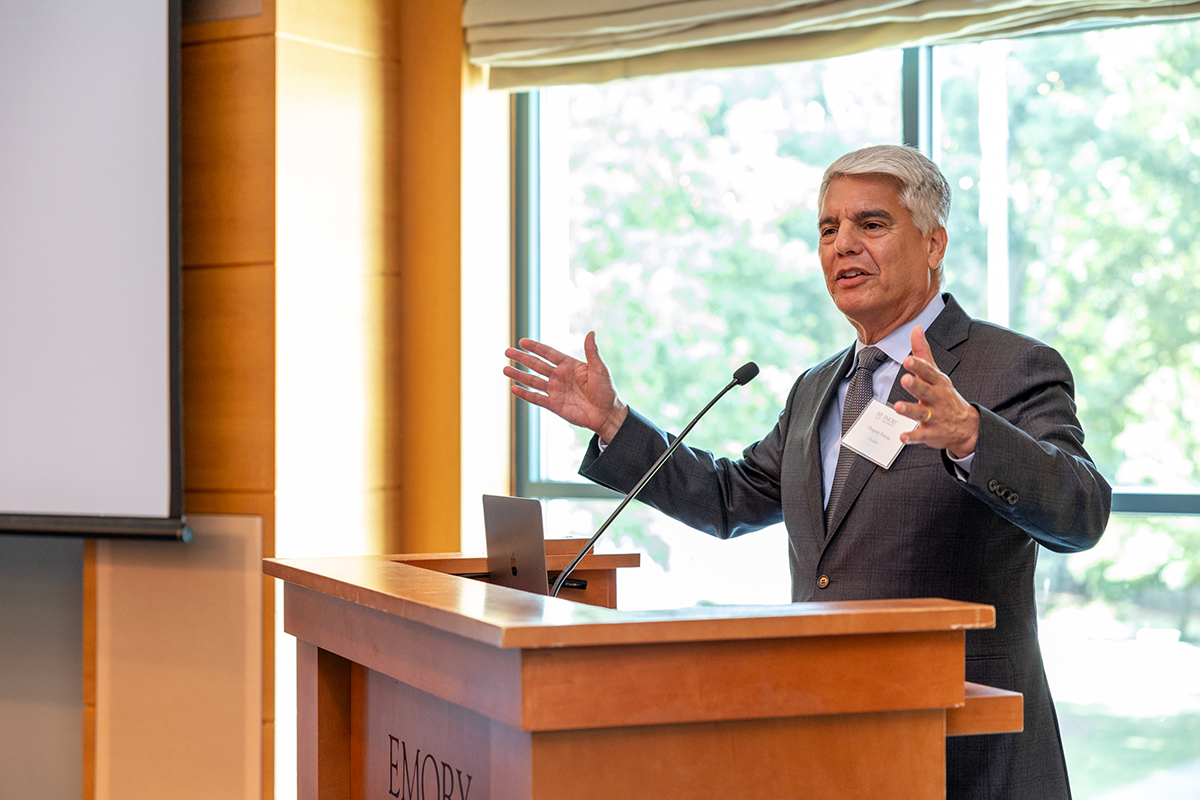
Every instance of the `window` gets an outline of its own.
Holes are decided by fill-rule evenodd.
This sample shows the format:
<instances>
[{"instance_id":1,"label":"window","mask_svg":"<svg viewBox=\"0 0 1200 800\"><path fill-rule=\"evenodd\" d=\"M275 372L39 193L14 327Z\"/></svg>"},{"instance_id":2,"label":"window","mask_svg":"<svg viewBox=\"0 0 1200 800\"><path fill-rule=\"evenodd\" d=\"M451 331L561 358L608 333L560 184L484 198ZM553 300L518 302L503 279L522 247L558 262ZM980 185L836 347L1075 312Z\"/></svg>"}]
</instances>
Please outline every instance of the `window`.
<instances>
[{"instance_id":1,"label":"window","mask_svg":"<svg viewBox=\"0 0 1200 800\"><path fill-rule=\"evenodd\" d=\"M1170 788L1175 779L1190 792L1200 771L1200 425L1200 119L1200 22L1096 30L912 51L875 53L785 67L678 75L609 85L555 88L525 97L528 193L519 281L527 290L521 330L574 353L594 328L624 398L661 424L678 430L748 358L764 367L759 380L728 395L693 432L688 442L731 457L771 427L798 372L850 343L853 333L827 298L816 257L815 192L824 166L841 153L869 143L922 142L955 187L946 286L971 314L1004 324L1058 347L1072 367L1089 451L1117 490L1110 529L1095 550L1066 557L1042 551L1037 583L1046 666L1059 707L1075 797L1187 796ZM640 548L645 554L640 586L622 584L622 605L655 606L716 602L787 602L786 539L779 529L723 543L684 529L635 503L598 546ZM551 529L589 535L612 508L611 494L575 476L586 438L548 415L521 408L518 493L548 498Z\"/></svg>"},{"instance_id":2,"label":"window","mask_svg":"<svg viewBox=\"0 0 1200 800\"><path fill-rule=\"evenodd\" d=\"M1061 351L1076 374L1078 400L1091 454L1114 486L1193 494L1200 491L1200 411L1183 401L1200 387L1200 250L1195 241L1200 225L1200 87L1195 84L1200 62L1200 24L1117 29L934 49L934 153L957 191L951 228L950 288L969 311L1042 339ZM1155 510L1154 503L1125 499L1128 510Z\"/></svg>"}]
</instances>

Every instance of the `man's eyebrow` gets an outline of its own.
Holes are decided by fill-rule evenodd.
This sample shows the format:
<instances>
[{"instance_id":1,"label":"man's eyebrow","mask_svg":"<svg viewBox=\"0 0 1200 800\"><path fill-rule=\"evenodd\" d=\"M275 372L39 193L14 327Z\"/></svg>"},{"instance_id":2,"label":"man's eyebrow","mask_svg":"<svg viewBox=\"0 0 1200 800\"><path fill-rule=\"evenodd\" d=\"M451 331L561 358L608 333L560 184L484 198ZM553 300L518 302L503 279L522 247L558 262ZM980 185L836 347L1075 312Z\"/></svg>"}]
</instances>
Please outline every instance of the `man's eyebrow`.
<instances>
[{"instance_id":1,"label":"man's eyebrow","mask_svg":"<svg viewBox=\"0 0 1200 800\"><path fill-rule=\"evenodd\" d=\"M869 209L857 212L850 217L854 221L860 221L866 219L882 219L890 222L894 220L893 216L887 211L883 209Z\"/></svg>"},{"instance_id":2,"label":"man's eyebrow","mask_svg":"<svg viewBox=\"0 0 1200 800\"><path fill-rule=\"evenodd\" d=\"M860 222L866 219L880 219L889 222L894 222L894 216L884 209L867 209L850 214L850 220L854 222ZM830 214L823 217L818 221L818 229L822 229L828 225L835 225L838 220L837 215Z\"/></svg>"}]
</instances>

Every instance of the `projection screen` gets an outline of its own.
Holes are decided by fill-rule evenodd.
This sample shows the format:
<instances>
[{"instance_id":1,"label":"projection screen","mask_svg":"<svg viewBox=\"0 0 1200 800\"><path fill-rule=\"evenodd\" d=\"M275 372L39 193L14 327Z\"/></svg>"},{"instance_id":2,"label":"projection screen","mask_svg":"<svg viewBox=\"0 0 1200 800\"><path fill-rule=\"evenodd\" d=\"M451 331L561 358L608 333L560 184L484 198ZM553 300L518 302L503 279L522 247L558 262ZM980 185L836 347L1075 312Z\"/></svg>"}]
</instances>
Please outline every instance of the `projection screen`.
<instances>
[{"instance_id":1,"label":"projection screen","mask_svg":"<svg viewBox=\"0 0 1200 800\"><path fill-rule=\"evenodd\" d=\"M178 120L179 0L0 0L0 532L104 536L189 536L183 519L181 457Z\"/></svg>"}]
</instances>

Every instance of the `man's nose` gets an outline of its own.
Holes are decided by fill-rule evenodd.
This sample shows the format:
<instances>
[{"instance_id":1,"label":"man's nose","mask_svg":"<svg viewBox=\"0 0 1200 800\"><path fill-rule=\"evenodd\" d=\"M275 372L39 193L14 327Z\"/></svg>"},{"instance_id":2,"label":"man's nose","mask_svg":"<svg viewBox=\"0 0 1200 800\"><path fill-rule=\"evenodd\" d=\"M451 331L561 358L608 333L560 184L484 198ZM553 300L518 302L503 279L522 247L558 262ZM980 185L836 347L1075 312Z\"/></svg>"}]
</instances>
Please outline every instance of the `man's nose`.
<instances>
[{"instance_id":1,"label":"man's nose","mask_svg":"<svg viewBox=\"0 0 1200 800\"><path fill-rule=\"evenodd\" d=\"M851 226L840 226L835 237L834 244L835 251L840 255L846 255L858 253L861 249L861 241L857 234L856 230Z\"/></svg>"}]
</instances>

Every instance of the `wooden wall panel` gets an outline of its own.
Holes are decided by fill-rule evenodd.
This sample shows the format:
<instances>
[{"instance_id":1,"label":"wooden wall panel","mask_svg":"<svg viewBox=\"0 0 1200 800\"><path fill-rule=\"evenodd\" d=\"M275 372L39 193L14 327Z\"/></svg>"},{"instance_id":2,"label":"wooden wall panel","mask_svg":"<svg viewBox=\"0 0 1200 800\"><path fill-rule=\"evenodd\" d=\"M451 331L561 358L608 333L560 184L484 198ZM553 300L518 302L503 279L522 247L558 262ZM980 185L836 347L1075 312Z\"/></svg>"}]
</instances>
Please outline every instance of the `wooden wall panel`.
<instances>
[{"instance_id":1,"label":"wooden wall panel","mask_svg":"<svg viewBox=\"0 0 1200 800\"><path fill-rule=\"evenodd\" d=\"M90 800L95 797L96 715L96 564L96 539L84 541L83 582L83 631L82 635L83 653L83 741L82 800Z\"/></svg>"},{"instance_id":2,"label":"wooden wall panel","mask_svg":"<svg viewBox=\"0 0 1200 800\"><path fill-rule=\"evenodd\" d=\"M385 442L381 435L378 366L383 312L375 289L383 269L387 232L384 222L384 187L390 178L384 166L383 62L381 58L305 40L282 38L277 43L277 178L276 353L277 511L287 522L286 552L366 553L384 550L380 526L368 519L366 491L381 489L379 474Z\"/></svg>"},{"instance_id":3,"label":"wooden wall panel","mask_svg":"<svg viewBox=\"0 0 1200 800\"><path fill-rule=\"evenodd\" d=\"M187 492L210 491L270 492L274 490L274 414L275 392L274 359L274 271L271 265L185 269L183 276L183 305L184 473Z\"/></svg>"},{"instance_id":4,"label":"wooden wall panel","mask_svg":"<svg viewBox=\"0 0 1200 800\"><path fill-rule=\"evenodd\" d=\"M184 265L267 263L274 261L275 233L275 44L273 37L261 37L188 45L181 49L181 76L182 244Z\"/></svg>"},{"instance_id":5,"label":"wooden wall panel","mask_svg":"<svg viewBox=\"0 0 1200 800\"><path fill-rule=\"evenodd\" d=\"M182 26L181 41L185 44L209 41L226 40L256 36L273 35L275 28L276 6L275 0L262 0L262 15L238 18Z\"/></svg>"},{"instance_id":6,"label":"wooden wall panel","mask_svg":"<svg viewBox=\"0 0 1200 800\"><path fill-rule=\"evenodd\" d=\"M394 319L402 311L398 291L399 281L395 275L380 273L366 275L364 279L365 306L363 323L366 333L366 355L367 403L364 433L378 444L370 451L366 469L366 488L373 492L381 492L396 484L392 466L399 458L396 445L399 421L389 400L392 392L390 382L398 372L399 348L388 337L395 335ZM385 259L382 266L386 265L386 253L395 249L385 243ZM379 519L381 532L386 529L385 520ZM385 552L399 552L385 544ZM388 543L392 541L386 533L381 541Z\"/></svg>"},{"instance_id":7,"label":"wooden wall panel","mask_svg":"<svg viewBox=\"0 0 1200 800\"><path fill-rule=\"evenodd\" d=\"M190 515L195 537L190 544L119 540L98 542L95 568L97 601L96 738L96 797L100 800L134 800L175 796L259 799L262 787L261 542L261 520L251 516Z\"/></svg>"},{"instance_id":8,"label":"wooden wall panel","mask_svg":"<svg viewBox=\"0 0 1200 800\"><path fill-rule=\"evenodd\" d=\"M461 475L461 550L483 551L484 541L481 495L512 493L512 408L511 383L499 370L504 349L512 344L511 237L511 96L486 90L481 69L464 66L462 137L462 260L461 273L462 342L460 368L463 393Z\"/></svg>"},{"instance_id":9,"label":"wooden wall panel","mask_svg":"<svg viewBox=\"0 0 1200 800\"><path fill-rule=\"evenodd\" d=\"M400 422L393 445L399 455L391 464L404 515L397 539L388 543L393 552L416 552L429 546L436 550L458 550L460 527L462 388L460 370L461 334L461 132L464 47L460 20L461 4L447 0L404 0L400 14L401 59L396 88L399 131L397 269L400 312L389 322L396 332L388 340L399 349L389 381L389 406Z\"/></svg>"},{"instance_id":10,"label":"wooden wall panel","mask_svg":"<svg viewBox=\"0 0 1200 800\"><path fill-rule=\"evenodd\" d=\"M181 75L182 159L184 441L185 511L189 514L252 514L262 519L261 551L268 557L275 554L275 391L276 85L275 1L263 0L263 16L185 26L182 31ZM260 756L262 798L274 797L274 582L263 578L261 596L262 676Z\"/></svg>"},{"instance_id":11,"label":"wooden wall panel","mask_svg":"<svg viewBox=\"0 0 1200 800\"><path fill-rule=\"evenodd\" d=\"M275 781L274 769L275 753L275 618L275 580L264 575L262 579L261 612L262 638L262 799L269 800L274 797ZM190 492L185 495L185 507L189 514L227 514L256 516L262 520L262 551L265 557L271 557L275 550L275 500L273 492L252 493L232 492Z\"/></svg>"},{"instance_id":12,"label":"wooden wall panel","mask_svg":"<svg viewBox=\"0 0 1200 800\"><path fill-rule=\"evenodd\" d=\"M275 722L272 720L263 722L261 751L262 757L262 781L261 800L272 800L275 796L275 749L276 745L275 734ZM270 684L273 689L274 681Z\"/></svg>"},{"instance_id":13,"label":"wooden wall panel","mask_svg":"<svg viewBox=\"0 0 1200 800\"><path fill-rule=\"evenodd\" d=\"M396 59L399 55L399 3L395 0L342 0L332 3L327 0L287 0L278 5L276 32L281 36L376 57Z\"/></svg>"},{"instance_id":14,"label":"wooden wall panel","mask_svg":"<svg viewBox=\"0 0 1200 800\"><path fill-rule=\"evenodd\" d=\"M190 492L185 495L185 504L189 514L227 514L257 516L262 520L262 549L265 557L271 557L275 547L274 515L274 494L269 492L257 493L223 492L214 493ZM275 580L264 575L263 580L262 609L264 690L263 695L263 719L267 722L273 721L275 713L275 698L273 688L274 668Z\"/></svg>"}]
</instances>

